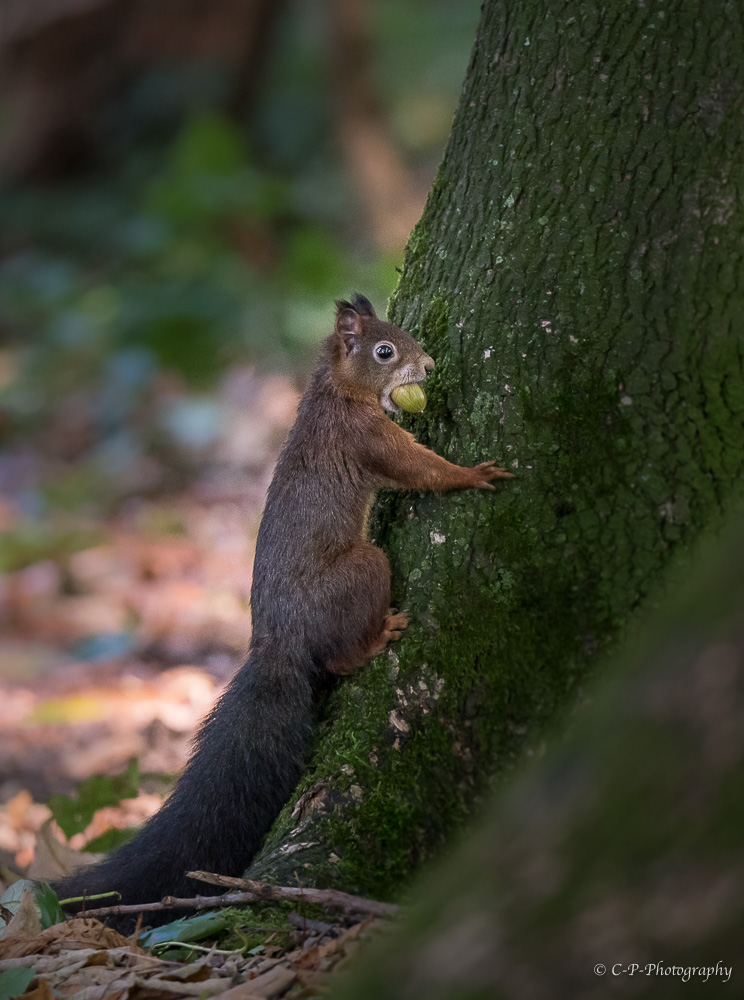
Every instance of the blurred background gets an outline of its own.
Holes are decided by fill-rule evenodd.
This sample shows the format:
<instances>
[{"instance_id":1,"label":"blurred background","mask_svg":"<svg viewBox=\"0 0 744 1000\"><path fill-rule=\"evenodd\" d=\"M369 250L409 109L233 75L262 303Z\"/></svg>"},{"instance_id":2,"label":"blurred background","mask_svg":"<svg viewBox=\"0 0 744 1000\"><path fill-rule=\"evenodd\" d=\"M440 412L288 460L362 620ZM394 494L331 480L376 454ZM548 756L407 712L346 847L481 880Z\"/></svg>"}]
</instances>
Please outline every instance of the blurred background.
<instances>
[{"instance_id":1,"label":"blurred background","mask_svg":"<svg viewBox=\"0 0 744 1000\"><path fill-rule=\"evenodd\" d=\"M0 0L0 815L0 871L20 871L63 842L105 850L115 828L139 822L157 807L173 773L182 766L194 727L242 658L250 636L249 594L254 540L266 489L319 340L330 332L334 299L360 289L384 312L408 234L419 216L445 144L479 17L478 0L162 0ZM69 792L90 775L121 773L135 757L126 781L69 815L47 805L51 793Z\"/></svg>"}]
</instances>

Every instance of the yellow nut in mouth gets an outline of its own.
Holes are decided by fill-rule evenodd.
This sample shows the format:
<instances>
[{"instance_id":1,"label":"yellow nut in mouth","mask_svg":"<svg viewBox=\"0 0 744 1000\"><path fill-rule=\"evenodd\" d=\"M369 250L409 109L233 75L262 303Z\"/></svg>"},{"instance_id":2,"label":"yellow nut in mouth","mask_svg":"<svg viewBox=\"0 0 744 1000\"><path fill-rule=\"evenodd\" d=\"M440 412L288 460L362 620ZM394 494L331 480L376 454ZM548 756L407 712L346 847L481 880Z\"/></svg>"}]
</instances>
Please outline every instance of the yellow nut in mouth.
<instances>
[{"instance_id":1,"label":"yellow nut in mouth","mask_svg":"<svg viewBox=\"0 0 744 1000\"><path fill-rule=\"evenodd\" d=\"M426 395L422 387L416 384L405 384L397 387L391 391L391 397L394 403L407 412L414 413L423 411L426 405Z\"/></svg>"}]
</instances>

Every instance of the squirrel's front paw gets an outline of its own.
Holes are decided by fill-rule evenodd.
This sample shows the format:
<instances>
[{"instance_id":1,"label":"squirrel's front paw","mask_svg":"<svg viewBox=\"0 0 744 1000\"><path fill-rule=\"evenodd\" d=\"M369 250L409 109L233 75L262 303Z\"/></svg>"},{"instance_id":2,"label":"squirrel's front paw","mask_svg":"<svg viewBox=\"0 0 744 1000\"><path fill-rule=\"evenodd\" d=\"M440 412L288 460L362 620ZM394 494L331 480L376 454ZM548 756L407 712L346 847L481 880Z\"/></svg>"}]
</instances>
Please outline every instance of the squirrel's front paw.
<instances>
[{"instance_id":1,"label":"squirrel's front paw","mask_svg":"<svg viewBox=\"0 0 744 1000\"><path fill-rule=\"evenodd\" d=\"M473 488L492 489L496 489L491 483L491 479L507 479L514 478L513 474L507 471L502 467L496 466L494 462L490 461L486 461L470 469L473 479Z\"/></svg>"}]
</instances>

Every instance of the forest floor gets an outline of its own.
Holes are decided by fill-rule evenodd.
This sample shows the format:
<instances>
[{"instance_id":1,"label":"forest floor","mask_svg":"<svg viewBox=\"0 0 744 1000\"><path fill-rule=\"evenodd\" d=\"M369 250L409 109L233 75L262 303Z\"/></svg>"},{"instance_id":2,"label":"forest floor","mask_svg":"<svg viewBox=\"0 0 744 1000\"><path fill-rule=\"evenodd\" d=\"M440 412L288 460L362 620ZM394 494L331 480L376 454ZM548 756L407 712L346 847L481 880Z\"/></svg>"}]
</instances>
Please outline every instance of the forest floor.
<instances>
[{"instance_id":1,"label":"forest floor","mask_svg":"<svg viewBox=\"0 0 744 1000\"><path fill-rule=\"evenodd\" d=\"M370 917L360 920L337 918L331 922L307 918L299 911L289 915L290 930L248 927L235 929L243 939L235 949L187 944L142 948L133 937L128 939L94 919L76 918L39 932L0 937L0 991L8 983L9 976L19 977L16 986L28 1000L51 1000L55 997L84 998L88 1000L172 1000L176 998L221 996L228 1000L270 1000L281 996L295 1000L324 995L338 975L351 960L362 942L380 930L384 921ZM255 945L256 930L260 931L261 944ZM7 991L4 996L22 995Z\"/></svg>"}]
</instances>

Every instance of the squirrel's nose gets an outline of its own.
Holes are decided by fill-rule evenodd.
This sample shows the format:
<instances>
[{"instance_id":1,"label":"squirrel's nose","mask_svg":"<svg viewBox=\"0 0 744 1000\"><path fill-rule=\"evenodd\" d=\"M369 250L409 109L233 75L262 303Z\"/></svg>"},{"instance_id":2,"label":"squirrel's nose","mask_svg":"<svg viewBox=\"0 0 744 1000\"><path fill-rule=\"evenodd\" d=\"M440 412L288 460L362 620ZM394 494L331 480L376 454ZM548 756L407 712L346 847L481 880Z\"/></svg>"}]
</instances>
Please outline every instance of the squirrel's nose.
<instances>
[{"instance_id":1,"label":"squirrel's nose","mask_svg":"<svg viewBox=\"0 0 744 1000\"><path fill-rule=\"evenodd\" d=\"M431 373L435 367L435 363L433 359L428 355L424 355L422 359L424 368L427 374Z\"/></svg>"}]
</instances>

